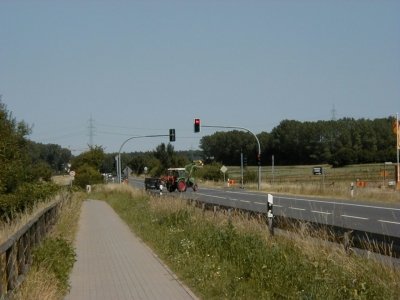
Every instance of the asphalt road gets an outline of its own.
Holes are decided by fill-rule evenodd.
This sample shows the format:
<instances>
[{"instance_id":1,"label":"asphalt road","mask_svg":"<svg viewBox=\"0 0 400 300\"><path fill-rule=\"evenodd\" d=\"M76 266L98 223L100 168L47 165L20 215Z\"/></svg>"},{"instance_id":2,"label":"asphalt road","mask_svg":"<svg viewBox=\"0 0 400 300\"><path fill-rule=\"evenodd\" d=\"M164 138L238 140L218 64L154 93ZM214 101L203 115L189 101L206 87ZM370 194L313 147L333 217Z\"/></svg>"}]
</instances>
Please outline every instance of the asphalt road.
<instances>
[{"instance_id":1,"label":"asphalt road","mask_svg":"<svg viewBox=\"0 0 400 300\"><path fill-rule=\"evenodd\" d=\"M287 195L274 195L274 202L273 211L274 215L287 217L301 220L314 222L319 224L335 226L352 230L356 230L394 237L400 237L400 205L392 205L378 204L371 202L353 202L334 199ZM200 187L199 191L193 193L190 189L185 193L181 193L181 196L213 204L242 209L250 211L267 213L267 193L254 192L238 189L221 189ZM130 179L130 183L137 187L143 187L143 179Z\"/></svg>"}]
</instances>

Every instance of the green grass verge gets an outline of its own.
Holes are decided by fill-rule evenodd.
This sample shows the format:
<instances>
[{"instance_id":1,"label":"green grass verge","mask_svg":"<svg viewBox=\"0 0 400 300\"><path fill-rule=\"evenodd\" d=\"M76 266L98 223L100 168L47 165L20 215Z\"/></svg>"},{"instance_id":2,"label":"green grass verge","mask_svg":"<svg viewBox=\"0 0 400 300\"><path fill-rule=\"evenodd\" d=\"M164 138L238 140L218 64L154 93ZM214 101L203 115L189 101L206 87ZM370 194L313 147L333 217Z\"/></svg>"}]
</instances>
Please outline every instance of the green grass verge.
<instances>
[{"instance_id":1,"label":"green grass verge","mask_svg":"<svg viewBox=\"0 0 400 300\"><path fill-rule=\"evenodd\" d=\"M106 200L126 222L170 267L182 280L204 299L271 299L279 298L312 299L400 299L400 273L392 268L383 266L373 261L347 255L339 248L326 247L309 242L305 236L296 241L281 237L269 237L263 224L238 216L229 221L222 214L214 217L186 204L183 200L168 198L152 198L142 192L130 190L126 187L124 191L105 189L97 192L91 197Z\"/></svg>"}]
</instances>

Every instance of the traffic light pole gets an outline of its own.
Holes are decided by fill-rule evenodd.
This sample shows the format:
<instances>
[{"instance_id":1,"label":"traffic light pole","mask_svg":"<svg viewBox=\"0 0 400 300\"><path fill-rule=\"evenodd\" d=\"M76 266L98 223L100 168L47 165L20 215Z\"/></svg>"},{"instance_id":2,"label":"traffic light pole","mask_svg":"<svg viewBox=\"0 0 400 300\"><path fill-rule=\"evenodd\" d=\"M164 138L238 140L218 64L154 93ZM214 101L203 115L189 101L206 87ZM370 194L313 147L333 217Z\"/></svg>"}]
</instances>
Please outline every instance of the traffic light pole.
<instances>
[{"instance_id":1,"label":"traffic light pole","mask_svg":"<svg viewBox=\"0 0 400 300\"><path fill-rule=\"evenodd\" d=\"M215 128L232 129L236 129L243 130L253 135L255 138L257 142L258 146L258 153L257 157L258 167L258 190L262 189L261 188L261 148L259 140L255 134L247 128L234 126L215 126L205 125L201 125L201 127L210 128Z\"/></svg>"},{"instance_id":2,"label":"traffic light pole","mask_svg":"<svg viewBox=\"0 0 400 300\"><path fill-rule=\"evenodd\" d=\"M171 134L173 133L174 138L173 141L175 141L175 129L172 133L170 129L170 134L168 135L156 135L138 136L134 136L127 139L122 143L119 149L118 154L118 166L117 164L118 182L121 183L122 183L122 179L121 162L121 151L124 145L129 141L133 139L140 138L145 138L160 137L164 137L169 136L171 140Z\"/></svg>"}]
</instances>

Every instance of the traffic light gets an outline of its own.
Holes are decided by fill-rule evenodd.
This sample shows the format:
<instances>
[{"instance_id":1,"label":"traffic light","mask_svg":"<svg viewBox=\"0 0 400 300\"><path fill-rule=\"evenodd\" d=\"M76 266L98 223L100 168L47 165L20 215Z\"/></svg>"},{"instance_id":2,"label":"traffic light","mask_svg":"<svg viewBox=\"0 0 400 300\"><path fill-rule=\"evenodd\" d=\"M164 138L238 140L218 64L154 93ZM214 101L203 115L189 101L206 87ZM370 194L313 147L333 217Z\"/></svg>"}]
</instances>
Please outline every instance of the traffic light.
<instances>
[{"instance_id":1,"label":"traffic light","mask_svg":"<svg viewBox=\"0 0 400 300\"><path fill-rule=\"evenodd\" d=\"M196 118L194 120L194 132L196 133L200 132L201 124L200 119Z\"/></svg>"},{"instance_id":2,"label":"traffic light","mask_svg":"<svg viewBox=\"0 0 400 300\"><path fill-rule=\"evenodd\" d=\"M169 129L169 141L171 142L175 142L176 138L175 133L175 129Z\"/></svg>"}]
</instances>

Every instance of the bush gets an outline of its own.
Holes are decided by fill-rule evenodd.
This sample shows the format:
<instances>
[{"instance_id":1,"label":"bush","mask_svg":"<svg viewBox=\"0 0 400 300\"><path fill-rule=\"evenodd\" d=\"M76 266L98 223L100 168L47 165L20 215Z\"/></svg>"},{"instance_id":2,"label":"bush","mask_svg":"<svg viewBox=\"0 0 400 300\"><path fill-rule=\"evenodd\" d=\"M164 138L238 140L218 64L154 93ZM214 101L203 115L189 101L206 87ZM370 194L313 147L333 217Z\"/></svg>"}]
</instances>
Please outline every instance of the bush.
<instances>
[{"instance_id":1,"label":"bush","mask_svg":"<svg viewBox=\"0 0 400 300\"><path fill-rule=\"evenodd\" d=\"M222 173L220 170L222 166L222 164L213 162L215 163L213 163L208 165L204 165L203 168L201 168L196 171L196 175L200 178L202 178L206 180L218 181L222 179L223 178ZM227 173L226 175L227 179L229 176Z\"/></svg>"},{"instance_id":2,"label":"bush","mask_svg":"<svg viewBox=\"0 0 400 300\"><path fill-rule=\"evenodd\" d=\"M28 169L28 172L30 176L33 180L38 180L50 181L52 174L52 170L50 166L45 162L39 162L39 163L32 165L30 169Z\"/></svg>"},{"instance_id":3,"label":"bush","mask_svg":"<svg viewBox=\"0 0 400 300\"><path fill-rule=\"evenodd\" d=\"M101 183L103 182L103 178L99 171L98 171L93 167L87 164L83 164L83 165L79 167L76 171L76 177L75 175L74 185L76 185L82 188L85 188L87 184L88 185L96 184Z\"/></svg>"},{"instance_id":4,"label":"bush","mask_svg":"<svg viewBox=\"0 0 400 300\"><path fill-rule=\"evenodd\" d=\"M56 195L60 191L60 187L55 184L51 182L43 182L39 183L25 183L19 186L15 193L10 194L6 194L0 195L0 215L2 220L11 219L16 213L20 213L33 208L35 204L39 202L43 202L47 201Z\"/></svg>"}]
</instances>

